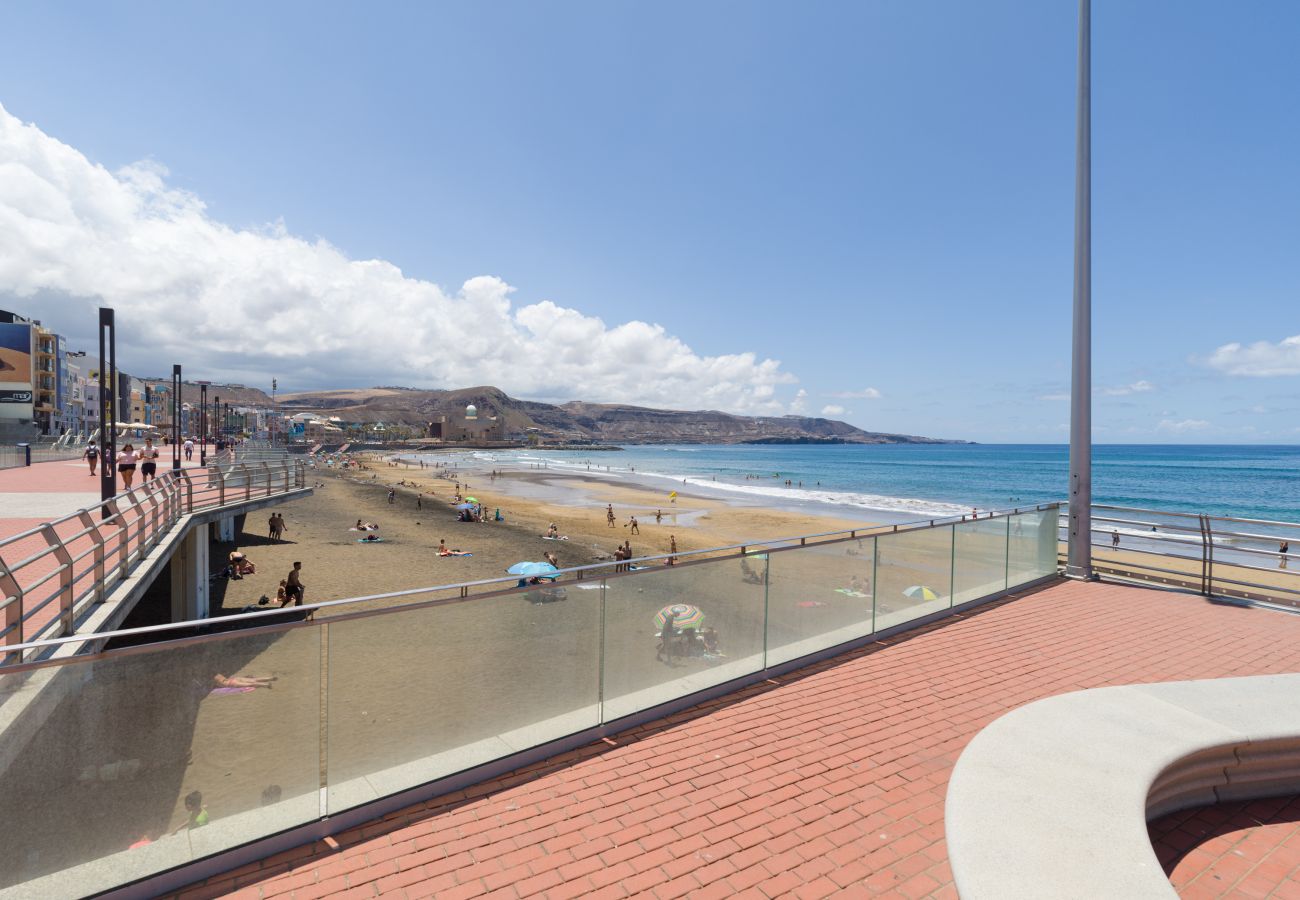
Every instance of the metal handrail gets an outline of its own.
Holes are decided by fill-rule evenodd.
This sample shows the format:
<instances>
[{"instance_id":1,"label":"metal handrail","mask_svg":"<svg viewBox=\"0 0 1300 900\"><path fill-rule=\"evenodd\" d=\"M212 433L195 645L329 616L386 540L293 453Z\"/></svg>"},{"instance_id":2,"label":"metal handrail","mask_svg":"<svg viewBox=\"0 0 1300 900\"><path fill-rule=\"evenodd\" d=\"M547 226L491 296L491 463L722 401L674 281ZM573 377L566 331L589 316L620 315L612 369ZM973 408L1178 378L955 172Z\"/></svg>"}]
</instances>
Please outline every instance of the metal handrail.
<instances>
[{"instance_id":1,"label":"metal handrail","mask_svg":"<svg viewBox=\"0 0 1300 900\"><path fill-rule=\"evenodd\" d=\"M127 577L136 565L164 540L171 529L187 515L226 507L225 474L216 466L205 468L203 479L196 479L188 470L162 472L154 479L92 507L84 508L0 540L0 650L8 660L53 632L56 636L74 634L76 622L88 603L102 603L109 589ZM264 496L289 493L305 484L304 463L286 458L280 462L263 464L268 482ZM34 538L44 541L44 546L24 552L23 558L10 564L3 557ZM48 619L40 615L56 599L60 599L58 614ZM250 489L234 494L238 504L253 499ZM58 589L48 594L38 591L57 577Z\"/></svg>"},{"instance_id":2,"label":"metal handrail","mask_svg":"<svg viewBox=\"0 0 1300 900\"><path fill-rule=\"evenodd\" d=\"M6 652L28 654L34 651L44 656L46 652L69 644L166 633L232 623L267 622L266 629L277 630L321 624L311 619L319 611L334 611L364 603L454 591L457 595L378 608L351 610L334 614L324 621L335 622L479 600L535 589L535 586L518 588L519 575L511 575L479 580L415 588L221 616L216 619L189 620L120 630L51 638L5 647ZM768 554L838 545L875 537L916 532L973 523L976 518L968 515L900 524L876 526L773 539L636 558L621 565L641 564L636 570L617 571L613 562L601 562L557 570L556 579L570 576L582 582L588 574L600 572L603 579L634 577L664 569L654 565L673 557L676 568L729 559L746 559L759 552ZM1009 519L1014 516L1058 508L1060 504L1052 503L993 512L978 517L978 522ZM225 631L173 640L176 645L219 639L230 635ZM56 661L43 660L16 666L0 666L2 672L39 667ZM288 623L281 621L287 613L303 616L305 620Z\"/></svg>"},{"instance_id":3,"label":"metal handrail","mask_svg":"<svg viewBox=\"0 0 1300 900\"><path fill-rule=\"evenodd\" d=\"M1199 572L1169 569L1132 559L1112 560L1094 557L1094 566L1102 571L1137 569L1177 576L1189 582L1199 582L1198 592L1206 596L1248 593L1240 588L1250 589L1250 596L1300 609L1300 578L1300 570L1287 567L1293 561L1300 563L1300 552L1282 552L1271 547L1293 537L1300 543L1300 523L1227 516L1220 516L1097 504L1092 508L1109 512L1111 516L1094 516L1094 522L1141 527L1141 534L1127 536L1130 541L1141 538L1142 544L1122 547L1122 553L1162 559L1179 559L1199 564ZM1244 580L1239 576L1244 572L1267 572L1294 582L1295 586ZM1283 530L1282 535L1216 528L1221 523L1267 526ZM1186 524L1120 517L1124 513L1196 521L1196 527ZM1151 543L1176 545L1182 552L1175 553L1151 548ZM1278 567L1265 567L1251 562L1264 558L1278 560ZM1098 549L1108 549L1105 542L1090 542ZM1252 542L1271 546L1250 546L1239 542ZM1158 527L1160 531L1146 532L1148 527Z\"/></svg>"}]
</instances>

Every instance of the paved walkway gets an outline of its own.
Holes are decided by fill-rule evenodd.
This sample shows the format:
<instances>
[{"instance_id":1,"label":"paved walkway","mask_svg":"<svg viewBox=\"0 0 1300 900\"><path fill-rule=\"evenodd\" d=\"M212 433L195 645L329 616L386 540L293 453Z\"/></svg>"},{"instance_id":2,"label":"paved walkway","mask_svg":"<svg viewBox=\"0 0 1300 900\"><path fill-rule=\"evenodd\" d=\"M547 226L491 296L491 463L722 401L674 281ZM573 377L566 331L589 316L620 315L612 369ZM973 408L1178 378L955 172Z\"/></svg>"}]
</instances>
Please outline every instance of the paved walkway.
<instances>
[{"instance_id":1,"label":"paved walkway","mask_svg":"<svg viewBox=\"0 0 1300 900\"><path fill-rule=\"evenodd\" d=\"M1284 898L1300 898L1300 796L1224 804L1182 811L1151 823L1150 830L1154 847L1174 885L1185 900Z\"/></svg>"},{"instance_id":2,"label":"paved walkway","mask_svg":"<svg viewBox=\"0 0 1300 900\"><path fill-rule=\"evenodd\" d=\"M0 542L83 509L97 506L101 501L99 476L91 477L85 460L63 460L37 463L31 466L0 470ZM16 567L24 560L47 549L50 544L39 534L31 535L0 547L0 558L5 565ZM57 560L49 554L24 568L18 578L24 590L57 567ZM73 520L57 527L56 531L73 554L80 554L89 544L89 538L68 539L83 528L79 521ZM52 603L27 622L27 638L49 623L58 613ZM158 474L164 474L171 466L170 447L159 447ZM209 482L206 475L196 475L195 488L200 489ZM197 451L193 461L182 464L189 470L199 469ZM49 582L41 590L47 593L57 588L57 584ZM142 484L137 472L136 487ZM83 588L84 575L77 585Z\"/></svg>"},{"instance_id":3,"label":"paved walkway","mask_svg":"<svg viewBox=\"0 0 1300 900\"><path fill-rule=\"evenodd\" d=\"M546 897L651 895L657 897L955 897L944 841L943 804L949 773L963 747L982 727L1012 708L1046 696L1101 685L1300 671L1300 616L1213 604L1198 597L1118 585L1065 582L819 664L523 770L232 872L182 892L186 898L222 896L312 898L326 896Z\"/></svg>"}]
</instances>

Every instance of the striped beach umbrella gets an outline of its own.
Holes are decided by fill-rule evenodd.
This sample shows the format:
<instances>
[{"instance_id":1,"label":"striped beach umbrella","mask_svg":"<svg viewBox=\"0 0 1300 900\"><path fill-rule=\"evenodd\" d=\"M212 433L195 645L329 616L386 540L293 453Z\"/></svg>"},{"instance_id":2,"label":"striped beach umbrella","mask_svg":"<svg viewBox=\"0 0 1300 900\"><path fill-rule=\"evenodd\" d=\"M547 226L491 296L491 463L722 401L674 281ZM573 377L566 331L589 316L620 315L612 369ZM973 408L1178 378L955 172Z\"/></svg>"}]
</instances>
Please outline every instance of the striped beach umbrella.
<instances>
[{"instance_id":1,"label":"striped beach umbrella","mask_svg":"<svg viewBox=\"0 0 1300 900\"><path fill-rule=\"evenodd\" d=\"M923 600L927 601L939 599L939 594L929 587L921 585L914 585L907 588L903 591L904 595L910 598Z\"/></svg>"},{"instance_id":2,"label":"striped beach umbrella","mask_svg":"<svg viewBox=\"0 0 1300 900\"><path fill-rule=\"evenodd\" d=\"M704 620L704 615L701 610L692 605L684 604L674 604L661 609L655 616L655 625L657 630L662 631L666 624L671 619L678 630L700 629Z\"/></svg>"}]
</instances>

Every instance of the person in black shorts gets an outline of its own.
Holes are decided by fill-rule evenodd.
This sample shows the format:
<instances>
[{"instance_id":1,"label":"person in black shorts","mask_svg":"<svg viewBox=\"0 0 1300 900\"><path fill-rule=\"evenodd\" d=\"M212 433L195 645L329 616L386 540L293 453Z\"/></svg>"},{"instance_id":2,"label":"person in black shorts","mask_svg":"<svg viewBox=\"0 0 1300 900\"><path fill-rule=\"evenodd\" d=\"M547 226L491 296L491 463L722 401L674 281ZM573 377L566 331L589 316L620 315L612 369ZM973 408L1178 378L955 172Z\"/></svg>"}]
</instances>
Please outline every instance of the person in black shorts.
<instances>
[{"instance_id":1,"label":"person in black shorts","mask_svg":"<svg viewBox=\"0 0 1300 900\"><path fill-rule=\"evenodd\" d=\"M292 569L286 579L286 601L284 605L291 605L299 606L303 604L304 586L300 580L301 561L294 561Z\"/></svg>"},{"instance_id":2,"label":"person in black shorts","mask_svg":"<svg viewBox=\"0 0 1300 900\"><path fill-rule=\"evenodd\" d=\"M144 445L139 452L141 463L141 467L142 483L150 480L156 473L156 462L159 456L159 451L154 445L151 437L146 437Z\"/></svg>"},{"instance_id":3,"label":"person in black shorts","mask_svg":"<svg viewBox=\"0 0 1300 900\"><path fill-rule=\"evenodd\" d=\"M82 456L89 462L89 473L93 478L96 474L99 452L96 441L91 439Z\"/></svg>"}]
</instances>

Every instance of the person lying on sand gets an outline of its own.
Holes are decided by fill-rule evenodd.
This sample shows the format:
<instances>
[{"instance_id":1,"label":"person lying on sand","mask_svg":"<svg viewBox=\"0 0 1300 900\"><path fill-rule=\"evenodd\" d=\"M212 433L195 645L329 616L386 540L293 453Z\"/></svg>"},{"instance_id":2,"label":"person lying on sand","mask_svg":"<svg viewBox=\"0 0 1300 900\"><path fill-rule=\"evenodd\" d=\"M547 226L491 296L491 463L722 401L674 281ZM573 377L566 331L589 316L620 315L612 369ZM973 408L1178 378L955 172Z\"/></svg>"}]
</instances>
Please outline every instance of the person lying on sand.
<instances>
[{"instance_id":1,"label":"person lying on sand","mask_svg":"<svg viewBox=\"0 0 1300 900\"><path fill-rule=\"evenodd\" d=\"M382 539L376 534L372 533L361 539L357 542L367 543L368 542L381 542Z\"/></svg>"},{"instance_id":2,"label":"person lying on sand","mask_svg":"<svg viewBox=\"0 0 1300 900\"><path fill-rule=\"evenodd\" d=\"M279 680L273 676L268 677L262 676L228 676L218 673L213 676L214 682L220 687L249 687L253 688L264 687L271 690L272 682Z\"/></svg>"},{"instance_id":3,"label":"person lying on sand","mask_svg":"<svg viewBox=\"0 0 1300 900\"><path fill-rule=\"evenodd\" d=\"M457 556L472 556L472 553L463 551L456 549L447 548L444 543L439 549L439 555L444 557Z\"/></svg>"}]
</instances>

